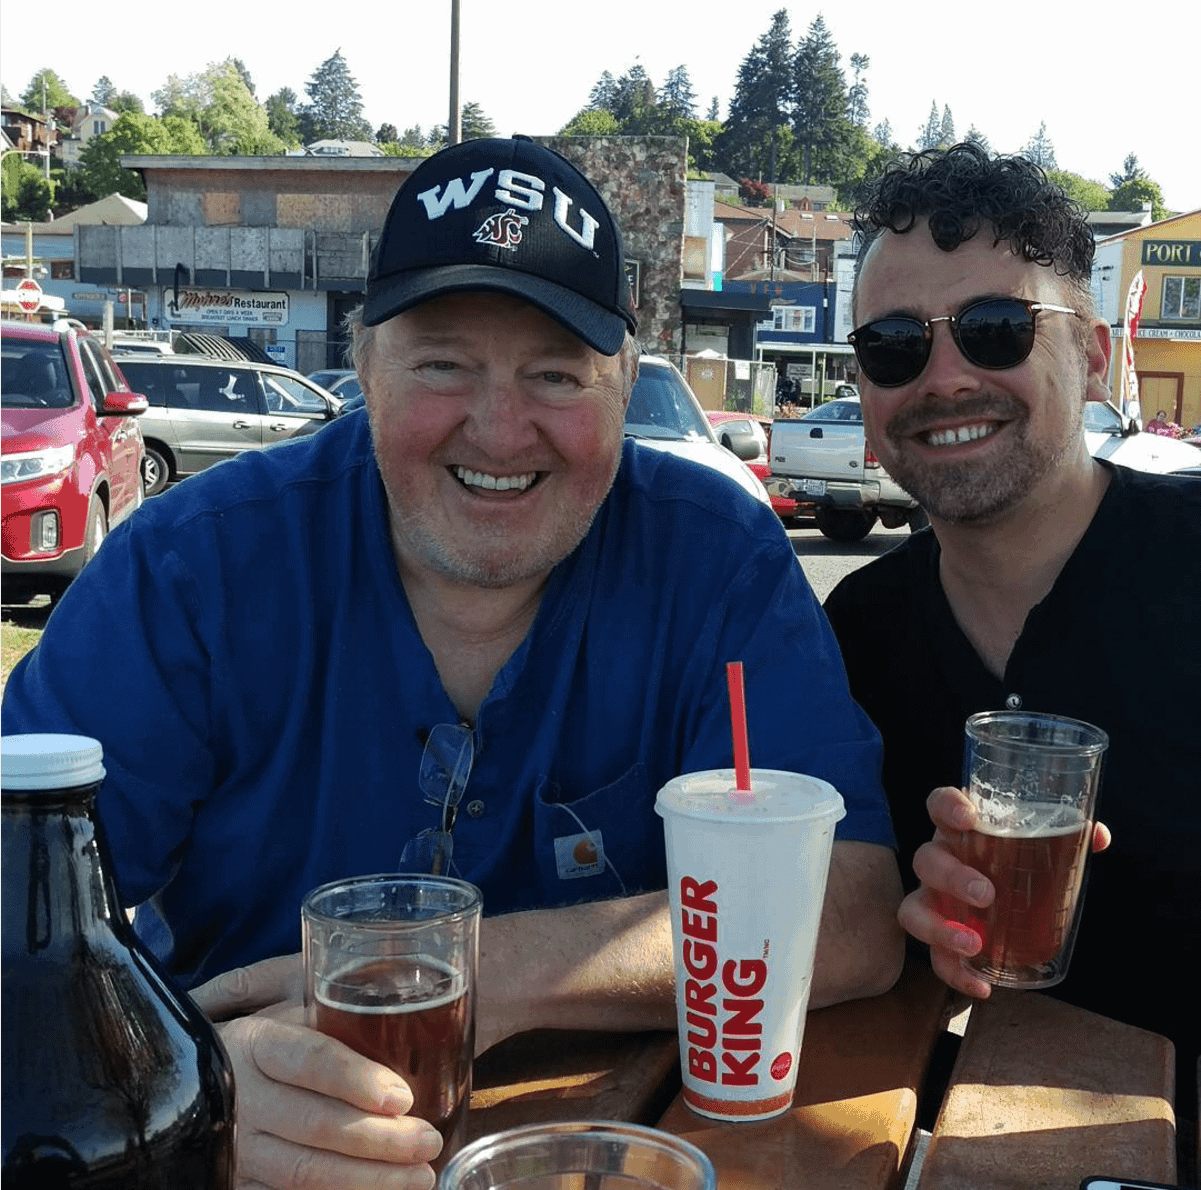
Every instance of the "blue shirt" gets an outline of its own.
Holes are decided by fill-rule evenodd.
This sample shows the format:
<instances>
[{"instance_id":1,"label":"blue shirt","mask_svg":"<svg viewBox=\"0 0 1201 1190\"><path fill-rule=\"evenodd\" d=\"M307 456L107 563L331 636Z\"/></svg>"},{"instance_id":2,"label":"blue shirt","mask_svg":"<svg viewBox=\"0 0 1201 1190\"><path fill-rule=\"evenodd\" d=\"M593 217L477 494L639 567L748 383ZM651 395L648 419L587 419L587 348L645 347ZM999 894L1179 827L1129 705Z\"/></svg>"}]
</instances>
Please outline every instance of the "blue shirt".
<instances>
[{"instance_id":1,"label":"blue shirt","mask_svg":"<svg viewBox=\"0 0 1201 1190\"><path fill-rule=\"evenodd\" d=\"M241 964L299 949L299 904L306 890L346 875L396 870L405 842L440 819L417 788L420 757L430 727L459 720L411 614L390 545L386 504L365 415L355 413L308 438L222 463L155 498L110 537L52 614L39 645L12 674L4 699L4 732L75 731L103 742L107 775L98 800L124 902L139 905L138 929L185 987ZM733 764L725 662L745 663L751 759L755 766L805 772L831 781L848 804L838 836L892 845L876 730L851 699L834 638L775 515L711 470L627 441L616 481L582 544L552 572L531 632L500 671L474 723L475 759L454 833L456 873L481 887L487 913L558 905L662 888L666 881L662 827L652 808L658 787L675 774Z\"/></svg>"}]
</instances>

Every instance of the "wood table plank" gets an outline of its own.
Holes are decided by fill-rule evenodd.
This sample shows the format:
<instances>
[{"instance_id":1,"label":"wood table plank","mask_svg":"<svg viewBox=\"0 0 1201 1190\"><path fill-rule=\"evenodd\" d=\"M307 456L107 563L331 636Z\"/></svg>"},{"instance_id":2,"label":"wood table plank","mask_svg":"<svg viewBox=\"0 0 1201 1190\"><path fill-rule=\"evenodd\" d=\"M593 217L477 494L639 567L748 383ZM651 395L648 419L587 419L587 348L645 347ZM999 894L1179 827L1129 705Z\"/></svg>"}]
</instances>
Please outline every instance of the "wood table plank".
<instances>
[{"instance_id":1,"label":"wood table plank","mask_svg":"<svg viewBox=\"0 0 1201 1190\"><path fill-rule=\"evenodd\" d=\"M1173 1117L1174 1049L1167 1039L1086 1011L1038 993L995 990L991 998L974 1006L922 1170L918 1190L1075 1190L1086 1175L1107 1175L1171 1183L1176 1179L1175 1134Z\"/></svg>"},{"instance_id":2,"label":"wood table plank","mask_svg":"<svg viewBox=\"0 0 1201 1190\"><path fill-rule=\"evenodd\" d=\"M797 1091L790 1111L769 1121L749 1123L717 1122L694 1114L678 1095L657 1127L686 1138L707 1153L717 1169L720 1190L887 1190L896 1186L915 1125L918 1097L935 1042L945 1027L951 997L948 989L935 977L924 960L911 957L898 984L886 995L842 1004L808 1014L798 1067Z\"/></svg>"},{"instance_id":3,"label":"wood table plank","mask_svg":"<svg viewBox=\"0 0 1201 1190\"><path fill-rule=\"evenodd\" d=\"M653 1124L679 1088L679 1050L675 1032L618 1033L583 1031L536 1030L508 1038L479 1057L473 1068L473 1087L468 1120L469 1139L527 1124L555 1121L600 1119Z\"/></svg>"}]
</instances>

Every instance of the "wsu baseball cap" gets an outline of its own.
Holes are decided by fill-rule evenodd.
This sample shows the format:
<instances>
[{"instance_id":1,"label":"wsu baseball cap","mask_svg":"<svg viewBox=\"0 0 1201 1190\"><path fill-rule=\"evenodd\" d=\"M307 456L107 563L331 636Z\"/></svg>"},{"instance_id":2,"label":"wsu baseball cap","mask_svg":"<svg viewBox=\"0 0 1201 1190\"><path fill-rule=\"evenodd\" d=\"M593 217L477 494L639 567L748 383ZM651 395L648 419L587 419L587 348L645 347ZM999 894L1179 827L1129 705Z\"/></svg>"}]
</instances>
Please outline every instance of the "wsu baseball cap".
<instances>
[{"instance_id":1,"label":"wsu baseball cap","mask_svg":"<svg viewBox=\"0 0 1201 1190\"><path fill-rule=\"evenodd\" d=\"M603 355L616 355L627 332L638 328L626 276L621 231L598 192L577 168L559 154L524 137L472 140L450 147L425 160L402 185L392 203L368 272L363 322L372 327L430 298L453 292L484 289L512 294L531 302Z\"/></svg>"}]
</instances>

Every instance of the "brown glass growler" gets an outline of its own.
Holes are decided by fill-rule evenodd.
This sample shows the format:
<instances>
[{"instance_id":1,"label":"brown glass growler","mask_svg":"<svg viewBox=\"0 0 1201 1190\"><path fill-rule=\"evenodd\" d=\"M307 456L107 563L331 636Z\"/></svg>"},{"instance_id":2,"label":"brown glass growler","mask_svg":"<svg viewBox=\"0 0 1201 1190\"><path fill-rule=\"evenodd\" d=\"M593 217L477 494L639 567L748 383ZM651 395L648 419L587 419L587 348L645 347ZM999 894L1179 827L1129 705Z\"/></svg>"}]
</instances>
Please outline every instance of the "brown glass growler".
<instances>
[{"instance_id":1,"label":"brown glass growler","mask_svg":"<svg viewBox=\"0 0 1201 1190\"><path fill-rule=\"evenodd\" d=\"M117 898L106 842L92 805L104 771L98 742L81 736L27 735L0 739L2 810L2 1075L2 1190L210 1190L234 1185L234 1093L230 1062L211 1024L188 997L175 988L134 933Z\"/></svg>"}]
</instances>

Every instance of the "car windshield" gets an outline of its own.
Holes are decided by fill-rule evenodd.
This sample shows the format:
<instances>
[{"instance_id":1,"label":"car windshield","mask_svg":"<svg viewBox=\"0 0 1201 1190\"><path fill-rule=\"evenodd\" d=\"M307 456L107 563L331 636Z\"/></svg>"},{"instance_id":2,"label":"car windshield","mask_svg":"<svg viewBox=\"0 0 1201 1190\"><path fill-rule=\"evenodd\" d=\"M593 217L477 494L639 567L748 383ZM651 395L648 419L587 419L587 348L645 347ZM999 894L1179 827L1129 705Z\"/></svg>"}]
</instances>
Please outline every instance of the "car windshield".
<instances>
[{"instance_id":1,"label":"car windshield","mask_svg":"<svg viewBox=\"0 0 1201 1190\"><path fill-rule=\"evenodd\" d=\"M61 409L71 408L74 401L60 342L31 341L13 337L5 337L0 352L0 404L7 409L23 409L38 408Z\"/></svg>"},{"instance_id":2,"label":"car windshield","mask_svg":"<svg viewBox=\"0 0 1201 1190\"><path fill-rule=\"evenodd\" d=\"M641 366L625 415L625 433L631 437L681 440L712 439L707 420L701 415L679 377L669 368L644 362Z\"/></svg>"},{"instance_id":3,"label":"car windshield","mask_svg":"<svg viewBox=\"0 0 1201 1190\"><path fill-rule=\"evenodd\" d=\"M856 400L842 399L827 402L816 407L804 415L800 420L805 421L856 423L862 423L862 415L860 403Z\"/></svg>"},{"instance_id":4,"label":"car windshield","mask_svg":"<svg viewBox=\"0 0 1201 1190\"><path fill-rule=\"evenodd\" d=\"M1085 428L1089 431L1116 434L1121 432L1122 426L1120 416L1106 404L1094 401L1085 403Z\"/></svg>"}]
</instances>

